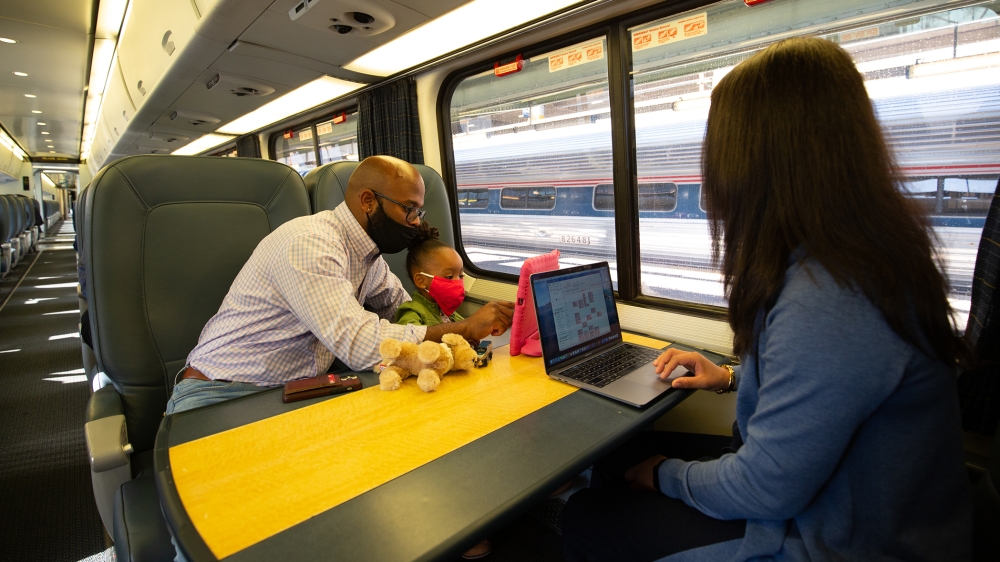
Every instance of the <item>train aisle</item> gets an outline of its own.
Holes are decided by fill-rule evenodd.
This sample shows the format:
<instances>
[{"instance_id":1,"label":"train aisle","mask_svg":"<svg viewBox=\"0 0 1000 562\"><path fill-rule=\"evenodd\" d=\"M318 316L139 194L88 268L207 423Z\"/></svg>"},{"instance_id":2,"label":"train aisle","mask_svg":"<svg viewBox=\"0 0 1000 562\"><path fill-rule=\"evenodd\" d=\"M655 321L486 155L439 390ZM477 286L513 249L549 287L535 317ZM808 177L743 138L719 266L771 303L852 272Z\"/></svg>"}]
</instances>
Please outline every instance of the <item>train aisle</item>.
<instances>
[{"instance_id":1,"label":"train aisle","mask_svg":"<svg viewBox=\"0 0 1000 562\"><path fill-rule=\"evenodd\" d=\"M27 256L0 284L0 560L45 561L112 560L93 496L83 430L84 413L90 393L83 373L78 328L77 274L71 222L54 225L51 235L39 242L39 253Z\"/></svg>"}]
</instances>

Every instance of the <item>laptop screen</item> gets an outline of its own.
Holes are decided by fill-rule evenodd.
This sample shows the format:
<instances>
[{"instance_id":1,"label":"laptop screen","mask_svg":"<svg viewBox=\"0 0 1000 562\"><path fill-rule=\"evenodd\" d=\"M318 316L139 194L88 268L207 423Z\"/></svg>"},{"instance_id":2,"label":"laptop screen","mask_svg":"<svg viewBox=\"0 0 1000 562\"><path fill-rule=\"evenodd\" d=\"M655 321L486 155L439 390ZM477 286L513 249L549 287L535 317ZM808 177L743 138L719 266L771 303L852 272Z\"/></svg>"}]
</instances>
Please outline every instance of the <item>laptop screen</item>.
<instances>
[{"instance_id":1,"label":"laptop screen","mask_svg":"<svg viewBox=\"0 0 1000 562\"><path fill-rule=\"evenodd\" d=\"M621 333L608 262L604 262L532 275L531 280L538 319L538 327L547 371L598 347L621 341Z\"/></svg>"}]
</instances>

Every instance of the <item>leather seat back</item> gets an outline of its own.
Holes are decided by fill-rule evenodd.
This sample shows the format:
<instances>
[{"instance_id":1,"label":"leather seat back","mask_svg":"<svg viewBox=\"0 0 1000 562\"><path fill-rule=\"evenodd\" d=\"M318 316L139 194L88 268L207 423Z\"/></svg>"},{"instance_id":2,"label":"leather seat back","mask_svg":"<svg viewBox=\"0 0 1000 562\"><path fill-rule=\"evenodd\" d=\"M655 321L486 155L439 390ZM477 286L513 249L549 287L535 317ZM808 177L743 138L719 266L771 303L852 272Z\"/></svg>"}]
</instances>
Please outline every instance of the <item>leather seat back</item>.
<instances>
[{"instance_id":1,"label":"leather seat back","mask_svg":"<svg viewBox=\"0 0 1000 562\"><path fill-rule=\"evenodd\" d=\"M78 261L78 275L81 297L85 300L89 299L88 291L88 287L85 274L86 270L86 261L84 227L86 214L86 203L90 190L90 183L78 194L76 203L75 214L75 219Z\"/></svg>"},{"instance_id":2,"label":"leather seat back","mask_svg":"<svg viewBox=\"0 0 1000 562\"><path fill-rule=\"evenodd\" d=\"M12 226L11 231L11 238L16 238L24 231L23 214L18 203L16 196L8 195L4 196L8 203L10 210Z\"/></svg>"},{"instance_id":3,"label":"leather seat back","mask_svg":"<svg viewBox=\"0 0 1000 562\"><path fill-rule=\"evenodd\" d=\"M27 208L27 199L22 196L14 196L20 213L20 220L22 231L26 231L30 230L31 226L30 214Z\"/></svg>"},{"instance_id":4,"label":"leather seat back","mask_svg":"<svg viewBox=\"0 0 1000 562\"><path fill-rule=\"evenodd\" d=\"M313 213L333 209L343 201L349 178L360 163L345 161L328 164L311 170L305 177L306 187L309 192ZM424 181L425 189L424 208L426 212L424 220L439 230L441 242L455 248L455 241L450 200L442 178L434 169L424 165L414 165ZM406 291L411 294L415 289L405 269L406 251L396 254L383 256L392 271L401 281Z\"/></svg>"},{"instance_id":5,"label":"leather seat back","mask_svg":"<svg viewBox=\"0 0 1000 562\"><path fill-rule=\"evenodd\" d=\"M0 195L0 244L6 244L12 236L13 226L13 220L11 207L6 197Z\"/></svg>"},{"instance_id":6,"label":"leather seat back","mask_svg":"<svg viewBox=\"0 0 1000 562\"><path fill-rule=\"evenodd\" d=\"M85 202L83 236L90 323L97 362L123 396L129 439L137 452L151 449L176 373L182 368L204 325L218 310L233 281L262 238L287 221L309 214L308 198L301 177L289 166L268 160L164 155L142 155L120 159L102 169L92 180Z\"/></svg>"}]
</instances>

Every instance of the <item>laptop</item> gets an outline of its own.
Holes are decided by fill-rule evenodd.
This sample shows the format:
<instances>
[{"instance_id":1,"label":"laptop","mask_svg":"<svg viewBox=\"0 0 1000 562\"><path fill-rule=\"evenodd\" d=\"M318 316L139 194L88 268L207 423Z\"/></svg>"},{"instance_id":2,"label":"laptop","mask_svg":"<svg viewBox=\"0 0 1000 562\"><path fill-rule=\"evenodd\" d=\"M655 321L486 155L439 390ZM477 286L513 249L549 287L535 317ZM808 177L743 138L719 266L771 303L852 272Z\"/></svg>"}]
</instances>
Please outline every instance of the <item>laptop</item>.
<instances>
[{"instance_id":1,"label":"laptop","mask_svg":"<svg viewBox=\"0 0 1000 562\"><path fill-rule=\"evenodd\" d=\"M638 407L644 406L671 389L672 379L689 374L686 368L678 367L666 381L660 380L652 363L666 348L656 349L623 341L608 263L603 262L534 274L529 279L534 299L543 358L547 374L557 380Z\"/></svg>"}]
</instances>

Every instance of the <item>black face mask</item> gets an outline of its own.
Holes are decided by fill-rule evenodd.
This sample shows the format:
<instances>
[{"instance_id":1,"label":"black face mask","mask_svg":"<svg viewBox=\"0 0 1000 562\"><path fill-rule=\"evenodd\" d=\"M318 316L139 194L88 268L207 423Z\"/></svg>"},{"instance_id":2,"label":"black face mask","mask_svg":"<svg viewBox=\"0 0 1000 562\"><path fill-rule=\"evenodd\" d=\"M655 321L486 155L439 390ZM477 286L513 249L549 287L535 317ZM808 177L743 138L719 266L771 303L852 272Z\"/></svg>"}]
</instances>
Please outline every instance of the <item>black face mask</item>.
<instances>
[{"instance_id":1,"label":"black face mask","mask_svg":"<svg viewBox=\"0 0 1000 562\"><path fill-rule=\"evenodd\" d=\"M376 199L377 208L372 214L368 215L368 222L367 233L382 254L395 254L407 248L411 245L417 234L418 228L400 224L388 217L384 210L380 201Z\"/></svg>"}]
</instances>

